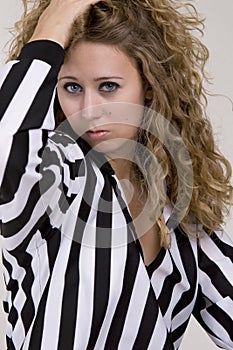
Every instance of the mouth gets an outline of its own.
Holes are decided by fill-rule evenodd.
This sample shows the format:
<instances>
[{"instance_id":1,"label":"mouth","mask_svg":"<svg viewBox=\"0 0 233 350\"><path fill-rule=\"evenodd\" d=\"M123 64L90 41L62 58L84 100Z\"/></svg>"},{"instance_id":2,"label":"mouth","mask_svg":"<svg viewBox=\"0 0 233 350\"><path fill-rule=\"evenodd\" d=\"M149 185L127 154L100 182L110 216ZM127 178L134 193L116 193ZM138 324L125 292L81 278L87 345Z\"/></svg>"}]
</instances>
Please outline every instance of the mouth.
<instances>
[{"instance_id":1,"label":"mouth","mask_svg":"<svg viewBox=\"0 0 233 350\"><path fill-rule=\"evenodd\" d=\"M86 133L89 138L95 140L97 140L103 138L109 134L109 131L105 130L99 130L91 129L93 130L88 130Z\"/></svg>"}]
</instances>

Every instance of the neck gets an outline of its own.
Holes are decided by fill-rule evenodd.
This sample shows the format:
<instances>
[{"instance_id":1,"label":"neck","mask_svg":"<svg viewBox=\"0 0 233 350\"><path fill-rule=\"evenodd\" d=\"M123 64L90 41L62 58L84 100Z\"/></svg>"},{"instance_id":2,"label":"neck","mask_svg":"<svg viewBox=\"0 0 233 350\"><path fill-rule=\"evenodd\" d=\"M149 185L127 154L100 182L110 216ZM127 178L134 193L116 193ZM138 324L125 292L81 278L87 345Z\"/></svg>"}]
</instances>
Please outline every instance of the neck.
<instances>
[{"instance_id":1,"label":"neck","mask_svg":"<svg viewBox=\"0 0 233 350\"><path fill-rule=\"evenodd\" d=\"M117 159L110 159L109 162L115 173L118 179L121 180L123 179L130 180L131 176L132 168L132 162L126 159L123 159L119 158Z\"/></svg>"}]
</instances>

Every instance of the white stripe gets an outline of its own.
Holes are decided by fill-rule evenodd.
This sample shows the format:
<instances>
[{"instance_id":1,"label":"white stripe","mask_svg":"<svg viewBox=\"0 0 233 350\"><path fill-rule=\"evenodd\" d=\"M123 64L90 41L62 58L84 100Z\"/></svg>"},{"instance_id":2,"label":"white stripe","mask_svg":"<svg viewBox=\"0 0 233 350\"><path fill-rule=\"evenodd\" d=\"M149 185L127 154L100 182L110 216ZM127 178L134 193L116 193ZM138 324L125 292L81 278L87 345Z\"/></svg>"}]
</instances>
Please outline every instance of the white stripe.
<instances>
[{"instance_id":1,"label":"white stripe","mask_svg":"<svg viewBox=\"0 0 233 350\"><path fill-rule=\"evenodd\" d=\"M12 267L12 279L17 280L20 292L17 293L13 302L13 304L19 315L21 315L22 310L26 300L26 296L23 290L22 285L24 278L26 274L25 270L21 267L18 264L16 259L6 251L4 249L3 253L4 257ZM19 317L14 328L12 336L12 339L16 349L20 349L23 343L25 336L25 332L21 317Z\"/></svg>"},{"instance_id":2,"label":"white stripe","mask_svg":"<svg viewBox=\"0 0 233 350\"><path fill-rule=\"evenodd\" d=\"M208 326L215 335L220 338L223 343L224 344L224 349L228 349L225 346L232 346L228 348L231 350L232 350L233 344L232 340L230 338L228 333L221 324L217 321L208 313L208 309L206 310L204 310L200 313L203 320ZM232 307L232 305L229 306ZM217 344L219 343L217 342L216 342Z\"/></svg>"},{"instance_id":3,"label":"white stripe","mask_svg":"<svg viewBox=\"0 0 233 350\"><path fill-rule=\"evenodd\" d=\"M230 268L229 270L229 266L232 265L231 259L225 256L214 242L210 237L206 235L207 236L203 237L200 241L200 246L203 251L208 257L208 259L218 266L222 273L230 284L233 285L233 265L231 270Z\"/></svg>"},{"instance_id":4,"label":"white stripe","mask_svg":"<svg viewBox=\"0 0 233 350\"><path fill-rule=\"evenodd\" d=\"M133 345L137 336L143 314L148 296L149 291L150 287L150 283L148 275L144 264L141 257L140 261L130 301L125 321L124 326L118 348L120 350L130 349L133 348Z\"/></svg>"},{"instance_id":5,"label":"white stripe","mask_svg":"<svg viewBox=\"0 0 233 350\"><path fill-rule=\"evenodd\" d=\"M44 318L43 337L42 336L41 350L56 349L58 344L61 312L63 297L64 282L64 278L61 278L61 276L65 276L65 274L69 257L71 245L72 241L63 237L62 243L54 266L49 289L46 306Z\"/></svg>"},{"instance_id":6,"label":"white stripe","mask_svg":"<svg viewBox=\"0 0 233 350\"><path fill-rule=\"evenodd\" d=\"M88 342L91 329L93 310L93 306L95 267L95 247L90 247L82 246L80 251L79 268L80 278L78 300L78 311L77 315L75 335L74 344L74 349L86 349Z\"/></svg>"},{"instance_id":7,"label":"white stripe","mask_svg":"<svg viewBox=\"0 0 233 350\"><path fill-rule=\"evenodd\" d=\"M183 334L179 337L181 338L179 338L175 341L173 342L174 348L175 349L179 349L180 346L184 336L184 334Z\"/></svg>"},{"instance_id":8,"label":"white stripe","mask_svg":"<svg viewBox=\"0 0 233 350\"><path fill-rule=\"evenodd\" d=\"M172 320L172 324L171 328L173 332L174 331L185 322L187 321L187 320L190 316L193 310L193 307L195 303L195 298L193 298L191 303L179 312Z\"/></svg>"},{"instance_id":9,"label":"white stripe","mask_svg":"<svg viewBox=\"0 0 233 350\"><path fill-rule=\"evenodd\" d=\"M189 290L191 287L186 274L183 263L181 259L180 253L178 247L177 241L174 234L173 234L172 239L173 237L173 242L170 250L173 260L174 264L181 276L181 279L179 283L175 284L174 288L173 288L168 308L164 316L165 321L169 329L171 326L172 313L179 300L181 299L183 293ZM176 328L182 324L183 323L179 318L176 318L175 321L173 319L172 325L172 329ZM196 266L193 266L193 269L196 269ZM197 289L197 282L196 284L196 291ZM176 323L179 321L181 321L181 323ZM190 311L192 310L190 307Z\"/></svg>"},{"instance_id":10,"label":"white stripe","mask_svg":"<svg viewBox=\"0 0 233 350\"><path fill-rule=\"evenodd\" d=\"M26 250L30 254L32 258L31 267L34 274L34 280L31 289L31 293L35 308L37 309L45 288L50 275L50 270L46 240L42 239L40 232L38 230L34 235Z\"/></svg>"},{"instance_id":11,"label":"white stripe","mask_svg":"<svg viewBox=\"0 0 233 350\"><path fill-rule=\"evenodd\" d=\"M211 335L210 336L210 337L216 345L222 349L228 350L232 350L233 348L233 343L231 340L229 344L228 344L223 340L217 338Z\"/></svg>"},{"instance_id":12,"label":"white stripe","mask_svg":"<svg viewBox=\"0 0 233 350\"><path fill-rule=\"evenodd\" d=\"M109 297L109 301L104 320L94 349L97 350L101 349L106 342L111 324L122 290L124 278L124 273L127 255L127 229L126 224L123 229L119 230L113 229L112 234L111 264L110 279ZM114 191L113 194L113 212L119 212L120 208L119 204L116 200ZM112 225L114 229L117 225L116 216L112 216ZM119 232L121 236L121 245L119 248ZM125 219L121 211L122 220L126 220ZM123 242L123 237L124 239L124 245Z\"/></svg>"},{"instance_id":13,"label":"white stripe","mask_svg":"<svg viewBox=\"0 0 233 350\"><path fill-rule=\"evenodd\" d=\"M60 148L65 155L65 156L69 161L74 162L77 160L83 160L85 156L84 156L83 152L80 147L76 142L77 141L73 139L68 135L62 135L64 134L60 135L61 141L67 140L67 142L68 144L64 146L61 144L59 144L59 150ZM57 145L55 142L55 147L57 147ZM50 140L50 142L53 142L53 140Z\"/></svg>"},{"instance_id":14,"label":"white stripe","mask_svg":"<svg viewBox=\"0 0 233 350\"><path fill-rule=\"evenodd\" d=\"M159 268L154 271L152 276L151 281L156 296L159 297L163 289L163 285L165 280L167 276L171 275L171 274L173 270L173 265L171 261L171 258L168 251L167 250L164 258ZM159 280L159 284L158 282Z\"/></svg>"},{"instance_id":15,"label":"white stripe","mask_svg":"<svg viewBox=\"0 0 233 350\"><path fill-rule=\"evenodd\" d=\"M97 178L97 183L94 189L93 198L92 197L92 202L87 203L90 207L90 212L87 221L82 223L85 225L85 229L82 241L82 245L84 245L90 247L96 247L96 221L98 209L100 198L104 185L104 180L103 176L97 167L95 165L95 174ZM80 190L82 186L82 192L84 195L84 186L81 185L84 181L81 177L79 184L80 182ZM87 180L88 182L87 176L85 176L85 185L89 186ZM87 202L88 202L86 196L82 198Z\"/></svg>"},{"instance_id":16,"label":"white stripe","mask_svg":"<svg viewBox=\"0 0 233 350\"><path fill-rule=\"evenodd\" d=\"M50 130L48 131L54 130L55 126L54 106L54 101L56 93L56 91L54 88L53 96L52 96L50 104L46 115L43 121L43 123L41 127L42 130Z\"/></svg>"},{"instance_id":17,"label":"white stripe","mask_svg":"<svg viewBox=\"0 0 233 350\"><path fill-rule=\"evenodd\" d=\"M12 135L16 133L23 121L34 99L36 93L39 89L48 73L51 68L47 63L38 60L34 60L28 70L25 76L17 90L1 121L2 127L5 127L8 133L13 134Z\"/></svg>"},{"instance_id":18,"label":"white stripe","mask_svg":"<svg viewBox=\"0 0 233 350\"><path fill-rule=\"evenodd\" d=\"M3 243L3 247L10 250L15 249L26 237L32 228L36 223L41 216L45 213L46 205L47 203L48 205L48 197L52 198L54 200L55 196L57 193L52 186L47 192L44 196L42 196L35 206L31 216L30 219L20 231L12 237L4 238ZM57 189L56 184L55 185L55 189ZM56 212L56 216L58 216L58 212L57 214ZM60 215L59 215L60 218L62 216Z\"/></svg>"},{"instance_id":19,"label":"white stripe","mask_svg":"<svg viewBox=\"0 0 233 350\"><path fill-rule=\"evenodd\" d=\"M159 311L157 321L155 325L153 333L149 344L147 350L158 350L163 349L166 342L167 336L167 329L162 315L160 309Z\"/></svg>"},{"instance_id":20,"label":"white stripe","mask_svg":"<svg viewBox=\"0 0 233 350\"><path fill-rule=\"evenodd\" d=\"M203 294L207 296L208 298L214 302L216 302L222 298L222 296L212 283L212 282L209 276L204 272L200 270L199 272L200 280L200 286L201 284Z\"/></svg>"},{"instance_id":21,"label":"white stripe","mask_svg":"<svg viewBox=\"0 0 233 350\"><path fill-rule=\"evenodd\" d=\"M42 148L42 144L41 137L42 139L42 134L41 130L31 130L29 133L29 149L28 162L25 168L25 173L22 175L18 189L12 201L7 203L3 206L3 210L4 214L2 218L3 223L8 222L18 217L22 212L28 204L28 197L30 194L31 190L36 183L40 180L41 176L36 170L36 167L41 163L41 159L38 156L38 149ZM6 153L1 151L0 158L2 153Z\"/></svg>"},{"instance_id":22,"label":"white stripe","mask_svg":"<svg viewBox=\"0 0 233 350\"><path fill-rule=\"evenodd\" d=\"M27 251L33 258L31 266L35 277L35 279L32 285L31 292L32 297L34 304L35 310L38 310L38 308L43 292L45 288L50 275L50 270L48 256L47 246L46 241L41 238L40 232L37 232L33 237L27 249ZM27 350L29 347L31 336L31 334L37 314L35 316L27 333L23 346L23 350ZM34 244L34 249L32 248Z\"/></svg>"}]
</instances>

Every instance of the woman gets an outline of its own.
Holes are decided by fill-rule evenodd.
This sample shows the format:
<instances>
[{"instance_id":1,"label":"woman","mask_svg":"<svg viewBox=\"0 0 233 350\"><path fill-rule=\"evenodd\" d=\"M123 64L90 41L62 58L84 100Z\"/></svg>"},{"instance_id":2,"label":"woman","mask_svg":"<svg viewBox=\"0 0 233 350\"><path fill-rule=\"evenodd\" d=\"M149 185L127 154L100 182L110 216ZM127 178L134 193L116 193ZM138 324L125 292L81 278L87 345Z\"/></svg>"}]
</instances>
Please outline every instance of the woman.
<instances>
[{"instance_id":1,"label":"woman","mask_svg":"<svg viewBox=\"0 0 233 350\"><path fill-rule=\"evenodd\" d=\"M121 1L113 0L108 2L51 0L39 2L23 19L10 54L10 60L1 73L1 158L1 229L3 237L3 259L7 291L4 305L8 316L7 341L8 349L178 349L192 313L217 345L226 349L233 348L233 271L232 266L233 244L221 228L227 207L232 197L232 188L229 181L231 174L229 163L216 149L211 128L204 111L205 93L202 83L208 51L192 34L191 30L203 24L194 11L186 15L170 0Z\"/></svg>"}]
</instances>

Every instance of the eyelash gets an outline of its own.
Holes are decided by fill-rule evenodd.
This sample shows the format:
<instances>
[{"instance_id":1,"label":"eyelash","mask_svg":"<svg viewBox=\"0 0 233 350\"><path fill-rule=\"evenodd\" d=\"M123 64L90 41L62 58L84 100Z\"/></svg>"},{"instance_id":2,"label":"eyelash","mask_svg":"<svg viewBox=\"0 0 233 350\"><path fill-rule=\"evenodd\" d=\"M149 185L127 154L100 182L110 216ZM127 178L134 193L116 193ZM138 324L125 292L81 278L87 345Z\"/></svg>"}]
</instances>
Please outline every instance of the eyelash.
<instances>
[{"instance_id":1,"label":"eyelash","mask_svg":"<svg viewBox=\"0 0 233 350\"><path fill-rule=\"evenodd\" d=\"M110 82L102 82L104 83L100 84L100 88L105 87L103 86L107 87L105 86L110 85L114 86L114 89L113 90L103 91L106 92L113 92L119 88L119 84L118 84L114 82L108 81Z\"/></svg>"},{"instance_id":2,"label":"eyelash","mask_svg":"<svg viewBox=\"0 0 233 350\"><path fill-rule=\"evenodd\" d=\"M81 91L79 90L78 92L77 88L79 88L80 90L81 86L79 84L75 83L68 83L64 84L63 88L69 93L77 93ZM71 87L73 89L75 86L75 90L71 91L70 92Z\"/></svg>"},{"instance_id":3,"label":"eyelash","mask_svg":"<svg viewBox=\"0 0 233 350\"><path fill-rule=\"evenodd\" d=\"M106 81L108 82L104 82L99 85L99 89L100 91L108 93L116 91L120 86L119 84L111 81ZM64 86L64 88L67 92L72 94L79 93L82 91L82 87L79 84L75 83L66 83ZM102 89L108 85L109 86L110 85L115 88L108 90ZM74 90L70 91L70 89L73 89L74 87Z\"/></svg>"}]
</instances>

